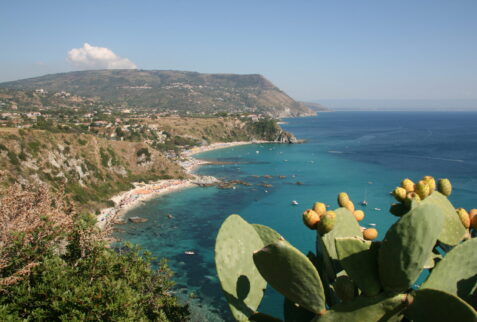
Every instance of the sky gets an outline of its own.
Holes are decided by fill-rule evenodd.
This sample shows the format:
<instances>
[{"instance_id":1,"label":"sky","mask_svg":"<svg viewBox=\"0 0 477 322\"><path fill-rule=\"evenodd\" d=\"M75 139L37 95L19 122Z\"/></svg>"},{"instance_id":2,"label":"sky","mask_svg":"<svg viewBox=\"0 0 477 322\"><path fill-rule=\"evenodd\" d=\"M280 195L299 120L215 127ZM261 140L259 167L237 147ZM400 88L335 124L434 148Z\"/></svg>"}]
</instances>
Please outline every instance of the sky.
<instances>
[{"instance_id":1,"label":"sky","mask_svg":"<svg viewBox=\"0 0 477 322\"><path fill-rule=\"evenodd\" d=\"M262 74L295 99L303 100L340 99L430 99L434 100L477 99L477 0L372 0L284 1L277 0L203 1L170 0L166 1L99 1L0 0L0 82L75 70L106 68L124 68L184 70L211 73Z\"/></svg>"}]
</instances>

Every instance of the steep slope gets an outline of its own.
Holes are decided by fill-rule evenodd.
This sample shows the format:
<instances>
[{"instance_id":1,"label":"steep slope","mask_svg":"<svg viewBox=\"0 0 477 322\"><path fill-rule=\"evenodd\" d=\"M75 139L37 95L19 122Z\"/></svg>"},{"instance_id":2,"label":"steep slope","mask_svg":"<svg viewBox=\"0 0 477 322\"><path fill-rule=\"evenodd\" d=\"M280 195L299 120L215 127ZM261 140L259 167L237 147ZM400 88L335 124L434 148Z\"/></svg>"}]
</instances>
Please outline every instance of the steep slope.
<instances>
[{"instance_id":1,"label":"steep slope","mask_svg":"<svg viewBox=\"0 0 477 322\"><path fill-rule=\"evenodd\" d=\"M96 134L76 132L59 132L57 126L50 130L7 128L0 127L0 186L7 186L13 183L27 184L36 183L45 183L53 190L63 189L84 209L93 210L106 206L109 198L118 192L128 190L133 182L155 180L165 178L184 178L188 176L176 161L178 156L177 151L189 147L216 142L267 140L288 143L297 141L294 136L284 131L272 120L261 120L257 122L246 121L235 118L199 118L169 117L156 120L146 119L138 122L137 135L130 138L125 135L120 139L110 135L116 132L114 127L106 128Z\"/></svg>"},{"instance_id":2,"label":"steep slope","mask_svg":"<svg viewBox=\"0 0 477 322\"><path fill-rule=\"evenodd\" d=\"M202 113L209 114L217 112L242 113L258 113L276 117L288 117L314 115L314 111L304 105L294 100L261 75L255 74L247 75L225 74L203 74L194 72L174 71L120 70L92 70L55 74L11 82L1 83L0 87L29 90L41 89L57 92L65 91L79 96L99 98L101 100L126 107L139 107L163 110L174 110L180 113Z\"/></svg>"},{"instance_id":3,"label":"steep slope","mask_svg":"<svg viewBox=\"0 0 477 322\"><path fill-rule=\"evenodd\" d=\"M133 181L187 176L182 169L175 163L143 142L112 141L87 134L53 133L47 131L37 130L0 129L0 184L5 185L15 182L23 184L38 183L45 183L55 190L64 187L67 193L71 195L75 201L90 209L97 208L116 192L128 189Z\"/></svg>"}]
</instances>

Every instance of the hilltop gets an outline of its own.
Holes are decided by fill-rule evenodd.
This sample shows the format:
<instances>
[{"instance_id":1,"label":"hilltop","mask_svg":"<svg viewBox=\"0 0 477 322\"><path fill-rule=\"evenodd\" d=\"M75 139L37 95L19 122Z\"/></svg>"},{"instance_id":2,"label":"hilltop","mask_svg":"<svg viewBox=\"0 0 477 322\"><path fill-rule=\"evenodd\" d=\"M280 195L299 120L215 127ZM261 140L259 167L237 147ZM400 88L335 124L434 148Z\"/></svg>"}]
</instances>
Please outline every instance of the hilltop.
<instances>
[{"instance_id":1,"label":"hilltop","mask_svg":"<svg viewBox=\"0 0 477 322\"><path fill-rule=\"evenodd\" d=\"M294 100L261 75L255 74L246 75L228 74L206 74L194 72L150 70L89 70L55 74L4 83L0 83L0 87L24 90L40 90L59 93L64 92L96 102L102 102L115 105L122 108L142 108L158 111L168 111L180 114L213 114L218 112L235 113L255 113L277 118L284 117L309 116L317 114L304 104Z\"/></svg>"}]
</instances>

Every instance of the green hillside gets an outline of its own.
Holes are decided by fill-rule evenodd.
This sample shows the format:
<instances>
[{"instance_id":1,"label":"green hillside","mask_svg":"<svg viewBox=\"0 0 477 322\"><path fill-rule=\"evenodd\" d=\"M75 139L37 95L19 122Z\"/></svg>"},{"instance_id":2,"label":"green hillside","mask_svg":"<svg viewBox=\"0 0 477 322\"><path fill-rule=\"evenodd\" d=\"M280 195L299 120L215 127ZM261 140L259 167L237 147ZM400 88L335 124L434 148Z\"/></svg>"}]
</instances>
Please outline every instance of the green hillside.
<instances>
[{"instance_id":1,"label":"green hillside","mask_svg":"<svg viewBox=\"0 0 477 322\"><path fill-rule=\"evenodd\" d=\"M83 97L95 98L108 103L124 107L137 107L182 113L195 113L212 114L217 112L240 113L252 113L263 114L274 117L288 117L314 115L316 113L305 105L294 100L261 75L255 74L247 75L225 74L205 74L193 72L173 71L123 70L91 70L54 74L11 82L1 83L0 87L27 90L43 89L52 92L59 92L63 91Z\"/></svg>"}]
</instances>

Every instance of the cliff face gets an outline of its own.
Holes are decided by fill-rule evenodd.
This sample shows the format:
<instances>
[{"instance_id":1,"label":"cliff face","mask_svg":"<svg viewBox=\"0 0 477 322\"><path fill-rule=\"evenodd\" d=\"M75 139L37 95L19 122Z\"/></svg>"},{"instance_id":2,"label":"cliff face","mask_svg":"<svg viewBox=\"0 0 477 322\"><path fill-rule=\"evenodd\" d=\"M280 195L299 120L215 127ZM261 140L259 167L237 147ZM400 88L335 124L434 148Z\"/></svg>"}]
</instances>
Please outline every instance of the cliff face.
<instances>
[{"instance_id":1,"label":"cliff face","mask_svg":"<svg viewBox=\"0 0 477 322\"><path fill-rule=\"evenodd\" d=\"M174 71L120 70L95 70L73 72L49 75L11 82L1 83L0 87L17 89L32 90L41 88L48 91L60 92L64 91L84 97L94 98L98 100L126 107L156 109L183 112L212 114L217 112L262 114L274 117L314 116L315 112L303 104L294 100L261 75L254 74L248 75L224 74L204 74L192 72Z\"/></svg>"}]
</instances>

